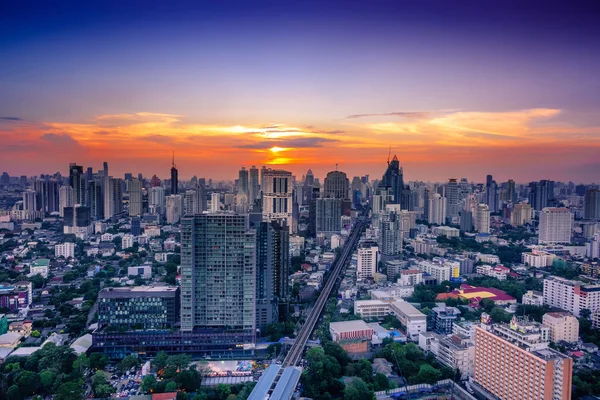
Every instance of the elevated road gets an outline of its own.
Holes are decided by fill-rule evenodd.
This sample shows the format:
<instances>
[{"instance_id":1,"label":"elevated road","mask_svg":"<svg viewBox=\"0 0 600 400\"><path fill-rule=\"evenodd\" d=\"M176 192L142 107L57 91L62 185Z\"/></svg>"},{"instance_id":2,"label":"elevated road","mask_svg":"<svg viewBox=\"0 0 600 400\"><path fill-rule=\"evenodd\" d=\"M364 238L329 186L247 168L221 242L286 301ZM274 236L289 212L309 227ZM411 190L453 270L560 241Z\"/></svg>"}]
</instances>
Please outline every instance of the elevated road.
<instances>
[{"instance_id":1,"label":"elevated road","mask_svg":"<svg viewBox=\"0 0 600 400\"><path fill-rule=\"evenodd\" d=\"M365 223L365 220L362 216L357 222L350 236L348 241L345 245L341 256L335 262L334 267L311 311L282 364L283 368L290 366L296 366L302 357L303 350L319 319L319 318L335 284L340 275L340 273L347 264L351 256L357 245Z\"/></svg>"}]
</instances>

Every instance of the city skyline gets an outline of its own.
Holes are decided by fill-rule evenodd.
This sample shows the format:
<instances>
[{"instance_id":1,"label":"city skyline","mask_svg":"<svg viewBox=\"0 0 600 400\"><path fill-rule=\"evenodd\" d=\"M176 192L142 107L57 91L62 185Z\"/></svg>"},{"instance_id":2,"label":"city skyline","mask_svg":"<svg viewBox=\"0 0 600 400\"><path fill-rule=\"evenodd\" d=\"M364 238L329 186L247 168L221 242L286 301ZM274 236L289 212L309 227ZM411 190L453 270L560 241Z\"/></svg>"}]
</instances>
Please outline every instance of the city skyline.
<instances>
[{"instance_id":1,"label":"city skyline","mask_svg":"<svg viewBox=\"0 0 600 400\"><path fill-rule=\"evenodd\" d=\"M311 167L320 177L337 165L349 175L378 174L391 146L411 180L442 180L466 176L478 182L486 174L523 182L542 179L593 181L597 178L600 135L598 61L598 16L583 2L529 3L515 2L430 2L346 2L342 8L337 2L236 4L235 13L222 4L202 3L175 8L153 4L61 5L53 9L43 6L26 10L11 4L1 21L0 60L2 94L0 98L0 136L5 150L0 168L14 175L60 171L72 160L98 166L108 160L115 175L133 171L166 176L174 150L182 177L203 176L229 180L242 165L268 165L301 174ZM475 167L481 176L468 176Z\"/></svg>"}]
</instances>

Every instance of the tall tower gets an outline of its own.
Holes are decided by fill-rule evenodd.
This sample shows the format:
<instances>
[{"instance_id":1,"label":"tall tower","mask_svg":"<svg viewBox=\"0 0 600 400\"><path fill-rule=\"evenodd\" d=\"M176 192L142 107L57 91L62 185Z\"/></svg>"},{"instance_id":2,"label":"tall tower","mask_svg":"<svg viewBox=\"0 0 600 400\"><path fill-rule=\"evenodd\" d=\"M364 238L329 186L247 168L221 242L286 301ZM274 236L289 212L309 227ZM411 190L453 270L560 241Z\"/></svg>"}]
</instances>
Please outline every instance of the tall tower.
<instances>
[{"instance_id":1,"label":"tall tower","mask_svg":"<svg viewBox=\"0 0 600 400\"><path fill-rule=\"evenodd\" d=\"M142 183L139 179L134 179L128 183L129 193L129 216L138 216L142 214L142 204L143 200L142 187Z\"/></svg>"},{"instance_id":2,"label":"tall tower","mask_svg":"<svg viewBox=\"0 0 600 400\"><path fill-rule=\"evenodd\" d=\"M256 323L255 311L256 287L256 233L248 229L248 216L214 212L213 214L188 215L182 218L181 230L181 330L187 333L197 329L214 331L215 335L229 334L222 339L236 341L231 335L235 332L246 335L253 343ZM238 340L238 344L245 342Z\"/></svg>"},{"instance_id":3,"label":"tall tower","mask_svg":"<svg viewBox=\"0 0 600 400\"><path fill-rule=\"evenodd\" d=\"M83 172L83 166L79 166L71 162L69 169L69 184L73 189L73 204L84 204L85 200L85 192Z\"/></svg>"},{"instance_id":4,"label":"tall tower","mask_svg":"<svg viewBox=\"0 0 600 400\"><path fill-rule=\"evenodd\" d=\"M292 214L293 210L292 201L292 176L291 172L280 170L267 169L264 173L262 190L263 196L263 221L285 220L287 228L291 230L292 226Z\"/></svg>"},{"instance_id":5,"label":"tall tower","mask_svg":"<svg viewBox=\"0 0 600 400\"><path fill-rule=\"evenodd\" d=\"M171 195L179 194L178 193L178 171L175 164L174 159L174 151L173 153L172 165L171 172Z\"/></svg>"},{"instance_id":6,"label":"tall tower","mask_svg":"<svg viewBox=\"0 0 600 400\"><path fill-rule=\"evenodd\" d=\"M249 203L252 205L254 201L260 199L259 173L259 170L254 166L252 166L249 171Z\"/></svg>"},{"instance_id":7,"label":"tall tower","mask_svg":"<svg viewBox=\"0 0 600 400\"><path fill-rule=\"evenodd\" d=\"M346 174L343 172L335 170L328 173L324 181L324 197L329 197L339 199L349 199L349 181Z\"/></svg>"}]
</instances>

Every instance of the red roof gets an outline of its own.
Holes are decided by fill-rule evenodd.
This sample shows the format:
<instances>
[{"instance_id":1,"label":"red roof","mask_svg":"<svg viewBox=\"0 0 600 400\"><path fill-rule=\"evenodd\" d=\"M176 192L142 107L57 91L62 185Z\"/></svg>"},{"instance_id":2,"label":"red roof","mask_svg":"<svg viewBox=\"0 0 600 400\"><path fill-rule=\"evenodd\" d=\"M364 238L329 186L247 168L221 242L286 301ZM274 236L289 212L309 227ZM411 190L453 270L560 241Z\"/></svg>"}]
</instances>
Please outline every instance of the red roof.
<instances>
[{"instance_id":1,"label":"red roof","mask_svg":"<svg viewBox=\"0 0 600 400\"><path fill-rule=\"evenodd\" d=\"M177 396L177 392L171 392L167 393L163 393L153 394L152 396L152 400L175 400Z\"/></svg>"},{"instance_id":2,"label":"red roof","mask_svg":"<svg viewBox=\"0 0 600 400\"><path fill-rule=\"evenodd\" d=\"M399 272L402 274L409 274L420 273L421 271L417 269L413 269L409 270L403 270Z\"/></svg>"}]
</instances>

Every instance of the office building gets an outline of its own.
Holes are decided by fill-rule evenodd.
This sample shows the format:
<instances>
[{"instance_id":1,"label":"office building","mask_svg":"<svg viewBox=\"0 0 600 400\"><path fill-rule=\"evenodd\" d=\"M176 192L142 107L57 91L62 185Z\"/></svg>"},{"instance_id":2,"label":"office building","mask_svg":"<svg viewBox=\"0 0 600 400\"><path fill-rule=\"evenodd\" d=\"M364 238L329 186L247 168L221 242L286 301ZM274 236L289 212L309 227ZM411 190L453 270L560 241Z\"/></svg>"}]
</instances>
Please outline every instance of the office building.
<instances>
[{"instance_id":1,"label":"office building","mask_svg":"<svg viewBox=\"0 0 600 400\"><path fill-rule=\"evenodd\" d=\"M132 287L114 287L102 289L98 295L98 322L100 326L106 325L116 330L141 330L162 329L174 327L178 321L180 310L180 293L178 287L170 286L136 286Z\"/></svg>"},{"instance_id":2,"label":"office building","mask_svg":"<svg viewBox=\"0 0 600 400\"><path fill-rule=\"evenodd\" d=\"M586 190L584 198L584 218L594 220L600 220L600 189L590 189L592 188Z\"/></svg>"},{"instance_id":3,"label":"office building","mask_svg":"<svg viewBox=\"0 0 600 400\"><path fill-rule=\"evenodd\" d=\"M292 176L291 172L281 170L265 169L262 179L262 190L263 208L262 215L264 222L285 220L285 224L291 232L293 224L292 215L293 211L292 196L293 192L292 183Z\"/></svg>"},{"instance_id":4,"label":"office building","mask_svg":"<svg viewBox=\"0 0 600 400\"><path fill-rule=\"evenodd\" d=\"M460 263L454 261L450 261L438 258L436 258L432 261L425 260L423 261L418 261L415 266L415 268L435 278L438 284L440 284L445 281L450 281L451 279L460 277Z\"/></svg>"},{"instance_id":5,"label":"office building","mask_svg":"<svg viewBox=\"0 0 600 400\"><path fill-rule=\"evenodd\" d=\"M473 229L473 214L471 211L461 210L459 214L460 214L460 230L464 232L471 232Z\"/></svg>"},{"instance_id":6,"label":"office building","mask_svg":"<svg viewBox=\"0 0 600 400\"><path fill-rule=\"evenodd\" d=\"M249 175L248 170L247 170L243 167L242 167L238 174L238 194L244 195L249 198Z\"/></svg>"},{"instance_id":7,"label":"office building","mask_svg":"<svg viewBox=\"0 0 600 400\"><path fill-rule=\"evenodd\" d=\"M391 310L390 311L391 302L377 299L373 299L371 300L354 300L354 314L358 315L362 318L367 320L376 319L383 319L390 314Z\"/></svg>"},{"instance_id":8,"label":"office building","mask_svg":"<svg viewBox=\"0 0 600 400\"><path fill-rule=\"evenodd\" d=\"M332 198L317 198L315 201L315 220L316 232L317 234L321 233L329 237L334 234L340 233L341 229L342 202L340 199Z\"/></svg>"},{"instance_id":9,"label":"office building","mask_svg":"<svg viewBox=\"0 0 600 400\"><path fill-rule=\"evenodd\" d=\"M450 179L446 187L446 200L447 198L446 209L447 209L446 213L449 218L458 218L461 209L460 196L460 189L458 184L457 179Z\"/></svg>"},{"instance_id":10,"label":"office building","mask_svg":"<svg viewBox=\"0 0 600 400\"><path fill-rule=\"evenodd\" d=\"M171 195L166 197L166 220L167 224L174 224L178 223L183 215L184 211L183 196L181 195Z\"/></svg>"},{"instance_id":11,"label":"office building","mask_svg":"<svg viewBox=\"0 0 600 400\"><path fill-rule=\"evenodd\" d=\"M23 210L27 212L34 212L38 211L37 200L37 194L35 190L34 190L29 189L22 192Z\"/></svg>"},{"instance_id":12,"label":"office building","mask_svg":"<svg viewBox=\"0 0 600 400\"><path fill-rule=\"evenodd\" d=\"M476 391L482 390L484 395L505 399L548 400L571 399L572 373L572 359L548 347L547 327L534 323L513 318L510 325L502 324L493 325L487 330L477 326L475 336L474 387Z\"/></svg>"},{"instance_id":13,"label":"office building","mask_svg":"<svg viewBox=\"0 0 600 400\"><path fill-rule=\"evenodd\" d=\"M544 208L541 212L539 218L539 242L547 244L567 243L571 242L573 227L574 216L568 208Z\"/></svg>"},{"instance_id":14,"label":"office building","mask_svg":"<svg viewBox=\"0 0 600 400\"><path fill-rule=\"evenodd\" d=\"M76 206L72 207L64 207L64 221L63 232L66 234L74 234L80 237L85 237L93 232L93 229L90 211L90 207L80 206Z\"/></svg>"},{"instance_id":15,"label":"office building","mask_svg":"<svg viewBox=\"0 0 600 400\"><path fill-rule=\"evenodd\" d=\"M161 187L157 186L155 187L151 187L149 191L149 208L151 213L160 215L164 215L166 211L166 203L165 190Z\"/></svg>"},{"instance_id":16,"label":"office building","mask_svg":"<svg viewBox=\"0 0 600 400\"><path fill-rule=\"evenodd\" d=\"M73 187L66 185L68 186L61 186L59 190L59 212L61 217L64 217L64 208L73 206Z\"/></svg>"},{"instance_id":17,"label":"office building","mask_svg":"<svg viewBox=\"0 0 600 400\"><path fill-rule=\"evenodd\" d=\"M261 196L259 181L259 170L254 166L252 166L249 171L249 201L252 206L256 200L260 200Z\"/></svg>"},{"instance_id":18,"label":"office building","mask_svg":"<svg viewBox=\"0 0 600 400\"><path fill-rule=\"evenodd\" d=\"M408 204L408 199L406 195L406 190L403 179L403 170L400 166L400 162L395 154L391 161L388 160L388 166L377 189L377 192L385 191L389 193L390 199L390 203L395 204L400 204L402 209L409 209Z\"/></svg>"},{"instance_id":19,"label":"office building","mask_svg":"<svg viewBox=\"0 0 600 400\"><path fill-rule=\"evenodd\" d=\"M123 212L123 182L121 178L117 178L105 177L104 196L104 219L108 219L114 216Z\"/></svg>"},{"instance_id":20,"label":"office building","mask_svg":"<svg viewBox=\"0 0 600 400\"><path fill-rule=\"evenodd\" d=\"M324 180L324 186L323 197L329 197L339 199L349 199L349 181L346 174L338 170L329 172Z\"/></svg>"},{"instance_id":21,"label":"office building","mask_svg":"<svg viewBox=\"0 0 600 400\"><path fill-rule=\"evenodd\" d=\"M554 198L554 182L547 180L543 180L539 182L531 182L529 185L530 192L529 193L529 203L535 211L540 211L547 207L549 203L549 200Z\"/></svg>"},{"instance_id":22,"label":"office building","mask_svg":"<svg viewBox=\"0 0 600 400\"><path fill-rule=\"evenodd\" d=\"M396 301L391 304L391 310L403 327L409 340L418 341L419 335L422 332L426 332L427 328L427 316L422 313L409 303L404 301Z\"/></svg>"},{"instance_id":23,"label":"office building","mask_svg":"<svg viewBox=\"0 0 600 400\"><path fill-rule=\"evenodd\" d=\"M178 179L178 171L175 164L174 159L174 151L173 153L172 166L170 171L171 177L171 190L170 194L173 195L177 195L178 193L179 184Z\"/></svg>"},{"instance_id":24,"label":"office building","mask_svg":"<svg viewBox=\"0 0 600 400\"><path fill-rule=\"evenodd\" d=\"M379 258L379 249L375 243L371 242L364 242L358 245L357 273L357 280L369 279L373 279L377 271L377 267Z\"/></svg>"},{"instance_id":25,"label":"office building","mask_svg":"<svg viewBox=\"0 0 600 400\"><path fill-rule=\"evenodd\" d=\"M569 280L561 277L551 276L543 280L543 290L544 304L559 308L569 312L579 318L583 309L588 309L593 313L600 310L600 285L587 285L579 281Z\"/></svg>"},{"instance_id":26,"label":"office building","mask_svg":"<svg viewBox=\"0 0 600 400\"><path fill-rule=\"evenodd\" d=\"M83 167L71 163L69 167L69 184L73 189L73 205L81 205L85 204L85 180L83 174Z\"/></svg>"},{"instance_id":27,"label":"office building","mask_svg":"<svg viewBox=\"0 0 600 400\"><path fill-rule=\"evenodd\" d=\"M195 330L212 331L216 335L224 334L223 341L232 340L232 346L254 343L256 322L256 233L249 230L248 216L223 213L189 215L182 218L181 225L181 331L190 332ZM228 332L239 336L227 336Z\"/></svg>"},{"instance_id":28,"label":"office building","mask_svg":"<svg viewBox=\"0 0 600 400\"><path fill-rule=\"evenodd\" d=\"M429 211L428 218L428 222L432 224L442 225L445 224L446 220L447 198L443 197L438 193L436 193L429 199L429 203L428 210Z\"/></svg>"},{"instance_id":29,"label":"office building","mask_svg":"<svg viewBox=\"0 0 600 400\"><path fill-rule=\"evenodd\" d=\"M374 331L367 323L361 320L353 320L355 321L331 322L329 325L329 329L333 342L337 343L349 353L364 353L368 351L369 347L369 343L373 337Z\"/></svg>"},{"instance_id":30,"label":"office building","mask_svg":"<svg viewBox=\"0 0 600 400\"><path fill-rule=\"evenodd\" d=\"M138 216L142 215L143 209L143 203L142 182L137 179L133 179L128 182L129 202L129 216Z\"/></svg>"},{"instance_id":31,"label":"office building","mask_svg":"<svg viewBox=\"0 0 600 400\"><path fill-rule=\"evenodd\" d=\"M257 328L261 329L285 316L285 310L289 296L289 285L288 281L290 273L289 234L287 227L273 220L272 222L257 222L253 227L256 231L256 310ZM282 312L279 312L280 307Z\"/></svg>"},{"instance_id":32,"label":"office building","mask_svg":"<svg viewBox=\"0 0 600 400\"><path fill-rule=\"evenodd\" d=\"M104 218L104 192L103 181L99 179L93 179L88 182L88 203L90 208L90 212L93 219L100 220Z\"/></svg>"},{"instance_id":33,"label":"office building","mask_svg":"<svg viewBox=\"0 0 600 400\"><path fill-rule=\"evenodd\" d=\"M475 227L475 230L481 233L490 233L490 211L488 205L484 204L478 204L475 213L475 219L474 223Z\"/></svg>"},{"instance_id":34,"label":"office building","mask_svg":"<svg viewBox=\"0 0 600 400\"><path fill-rule=\"evenodd\" d=\"M544 314L542 323L549 328L549 341L553 343L558 343L562 341L572 343L576 343L579 339L579 321L573 315L568 312L552 312Z\"/></svg>"},{"instance_id":35,"label":"office building","mask_svg":"<svg viewBox=\"0 0 600 400\"><path fill-rule=\"evenodd\" d=\"M525 305L530 305L541 306L544 304L544 300L543 293L538 291L532 290L531 290L522 295L522 304Z\"/></svg>"},{"instance_id":36,"label":"office building","mask_svg":"<svg viewBox=\"0 0 600 400\"><path fill-rule=\"evenodd\" d=\"M433 354L438 362L451 369L460 371L462 380L473 376L474 365L475 349L472 338L459 334L454 334L450 336L445 336L432 332L422 332L419 336L419 347Z\"/></svg>"}]
</instances>

